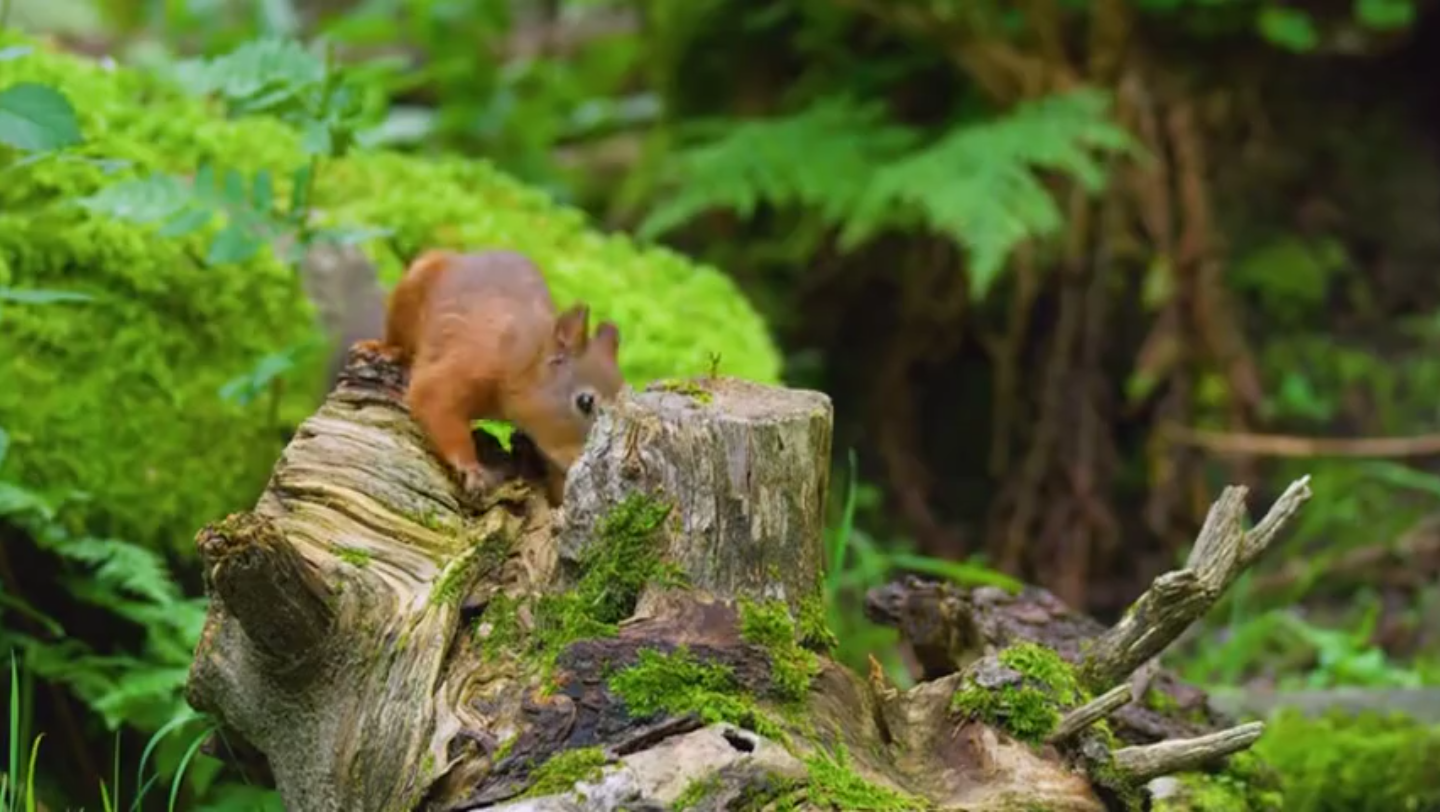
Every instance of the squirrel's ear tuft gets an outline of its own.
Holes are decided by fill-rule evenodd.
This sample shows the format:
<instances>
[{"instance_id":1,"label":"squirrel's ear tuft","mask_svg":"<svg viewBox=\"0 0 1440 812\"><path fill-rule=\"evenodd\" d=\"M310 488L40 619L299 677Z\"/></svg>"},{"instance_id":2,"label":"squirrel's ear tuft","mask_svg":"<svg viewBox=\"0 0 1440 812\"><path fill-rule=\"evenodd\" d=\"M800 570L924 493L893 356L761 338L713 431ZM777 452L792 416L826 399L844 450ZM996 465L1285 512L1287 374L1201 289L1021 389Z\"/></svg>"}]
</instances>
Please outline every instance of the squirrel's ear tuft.
<instances>
[{"instance_id":1,"label":"squirrel's ear tuft","mask_svg":"<svg viewBox=\"0 0 1440 812\"><path fill-rule=\"evenodd\" d=\"M605 321L598 325L594 336L591 340L596 349L600 351L612 361L616 361L618 357L618 348L620 341L620 334L618 328L613 322Z\"/></svg>"},{"instance_id":2,"label":"squirrel's ear tuft","mask_svg":"<svg viewBox=\"0 0 1440 812\"><path fill-rule=\"evenodd\" d=\"M585 304L581 303L573 306L561 314L556 321L554 338L559 350L566 353L576 354L582 351L586 344L588 325L588 308Z\"/></svg>"}]
</instances>

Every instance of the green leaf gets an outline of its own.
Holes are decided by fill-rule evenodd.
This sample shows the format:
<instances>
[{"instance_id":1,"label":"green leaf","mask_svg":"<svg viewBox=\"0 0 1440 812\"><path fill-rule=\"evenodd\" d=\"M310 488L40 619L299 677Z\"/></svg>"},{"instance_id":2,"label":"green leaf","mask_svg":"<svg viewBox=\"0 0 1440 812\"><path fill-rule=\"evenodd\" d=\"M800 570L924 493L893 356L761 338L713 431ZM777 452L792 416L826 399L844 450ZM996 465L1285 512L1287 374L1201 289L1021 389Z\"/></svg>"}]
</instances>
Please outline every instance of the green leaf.
<instances>
[{"instance_id":1,"label":"green leaf","mask_svg":"<svg viewBox=\"0 0 1440 812\"><path fill-rule=\"evenodd\" d=\"M1257 25L1262 36L1273 44L1297 53L1310 52L1318 46L1319 37L1309 14L1300 9L1271 6L1262 10L1257 19Z\"/></svg>"},{"instance_id":2,"label":"green leaf","mask_svg":"<svg viewBox=\"0 0 1440 812\"><path fill-rule=\"evenodd\" d=\"M223 188L221 192L221 199L227 208L236 209L244 209L248 204L245 177L237 170L232 168L225 171Z\"/></svg>"},{"instance_id":3,"label":"green leaf","mask_svg":"<svg viewBox=\"0 0 1440 812\"><path fill-rule=\"evenodd\" d=\"M269 170L263 169L258 171L254 177L250 203L257 212L268 213L272 212L274 205L273 181Z\"/></svg>"},{"instance_id":4,"label":"green leaf","mask_svg":"<svg viewBox=\"0 0 1440 812\"><path fill-rule=\"evenodd\" d=\"M41 152L57 150L81 143L82 139L75 110L66 96L51 87L31 82L22 82L0 90L0 142L13 148L28 152Z\"/></svg>"},{"instance_id":5,"label":"green leaf","mask_svg":"<svg viewBox=\"0 0 1440 812\"><path fill-rule=\"evenodd\" d=\"M42 495L14 483L0 480L0 517L16 516L33 513L50 520L55 514L54 506Z\"/></svg>"},{"instance_id":6,"label":"green leaf","mask_svg":"<svg viewBox=\"0 0 1440 812\"><path fill-rule=\"evenodd\" d=\"M1375 30L1386 31L1409 27L1415 20L1416 9L1412 0L1356 0L1355 13L1358 20L1364 25Z\"/></svg>"},{"instance_id":7,"label":"green leaf","mask_svg":"<svg viewBox=\"0 0 1440 812\"><path fill-rule=\"evenodd\" d=\"M16 303L29 304L72 303L92 301L92 297L87 294L68 291L37 289L0 288L0 301Z\"/></svg>"},{"instance_id":8,"label":"green leaf","mask_svg":"<svg viewBox=\"0 0 1440 812\"><path fill-rule=\"evenodd\" d=\"M2 427L0 427L0 466L2 466L8 454L11 441L8 432Z\"/></svg>"},{"instance_id":9,"label":"green leaf","mask_svg":"<svg viewBox=\"0 0 1440 812\"><path fill-rule=\"evenodd\" d=\"M297 168L293 173L290 206L288 214L292 222L298 225L303 224L308 213L310 180L313 170L313 165L308 163Z\"/></svg>"},{"instance_id":10,"label":"green leaf","mask_svg":"<svg viewBox=\"0 0 1440 812\"><path fill-rule=\"evenodd\" d=\"M218 233L210 245L206 257L207 264L214 265L242 262L256 255L262 246L262 242L251 235L246 229L235 223L230 223Z\"/></svg>"},{"instance_id":11,"label":"green leaf","mask_svg":"<svg viewBox=\"0 0 1440 812\"><path fill-rule=\"evenodd\" d=\"M168 238L177 238L191 234L205 227L213 219L213 214L209 209L196 207L186 210L177 216L165 222L158 232L160 236Z\"/></svg>"},{"instance_id":12,"label":"green leaf","mask_svg":"<svg viewBox=\"0 0 1440 812\"><path fill-rule=\"evenodd\" d=\"M887 122L883 107L839 99L824 100L793 116L704 127L697 135L700 146L681 149L672 168L674 195L660 200L638 230L642 237L655 237L712 209L723 208L749 218L766 205L783 211L799 209L838 231L841 250L854 250L888 230L922 227L951 238L966 251L971 294L981 298L991 289L1015 247L1025 240L1051 238L1063 229L1063 215L1039 172L1067 176L1092 193L1104 188L1109 157L1142 155L1134 139L1113 121L1108 93L1084 88L1023 104L1004 116L978 123L967 122L918 149L919 133Z\"/></svg>"},{"instance_id":13,"label":"green leaf","mask_svg":"<svg viewBox=\"0 0 1440 812\"><path fill-rule=\"evenodd\" d=\"M78 204L90 211L132 223L153 223L169 221L191 207L197 200L197 191L178 178L168 175L156 174L145 178L125 180L102 188L94 194L78 200ZM197 186L200 174L207 169L203 166L197 174Z\"/></svg>"},{"instance_id":14,"label":"green leaf","mask_svg":"<svg viewBox=\"0 0 1440 812\"><path fill-rule=\"evenodd\" d=\"M302 138L302 150L307 155L313 155L326 156L330 155L332 147L332 134L328 126L323 122L310 122L305 126Z\"/></svg>"}]
</instances>

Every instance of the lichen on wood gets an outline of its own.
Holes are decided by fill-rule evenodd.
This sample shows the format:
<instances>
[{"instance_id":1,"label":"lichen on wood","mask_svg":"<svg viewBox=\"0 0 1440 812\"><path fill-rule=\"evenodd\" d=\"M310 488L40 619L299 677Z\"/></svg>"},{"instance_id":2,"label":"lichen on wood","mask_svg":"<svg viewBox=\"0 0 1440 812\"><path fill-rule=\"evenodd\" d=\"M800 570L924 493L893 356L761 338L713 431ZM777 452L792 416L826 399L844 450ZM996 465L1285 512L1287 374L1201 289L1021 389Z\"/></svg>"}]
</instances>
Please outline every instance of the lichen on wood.
<instances>
[{"instance_id":1,"label":"lichen on wood","mask_svg":"<svg viewBox=\"0 0 1440 812\"><path fill-rule=\"evenodd\" d=\"M1152 650L1148 645L1096 646L1095 640L1132 640L1075 615L1042 592L967 591L908 580L871 595L871 612L928 635L927 680L903 693L874 673L866 680L833 662L821 601L821 526L829 465L831 405L824 395L716 378L697 379L708 399L670 385L624 396L602 414L556 510L544 496L543 474L522 434L510 455L479 434L481 455L512 477L478 506L468 505L403 406L404 372L360 346L353 350L335 393L297 432L254 510L219 522L199 537L213 604L191 674L188 695L269 768L289 810L454 810L835 808L1098 811L1135 796L1145 780L1253 742L1253 727L1222 733L1202 720L1187 728L1146 728L1141 703L1118 698L1176 689L1166 674L1131 681L1119 666L1095 668L1094 652L1119 651L1122 665ZM1223 586L1230 570L1199 556L1196 582ZM919 622L937 606L950 628ZM1250 550L1246 545L1207 544L1209 550Z\"/></svg>"}]
</instances>

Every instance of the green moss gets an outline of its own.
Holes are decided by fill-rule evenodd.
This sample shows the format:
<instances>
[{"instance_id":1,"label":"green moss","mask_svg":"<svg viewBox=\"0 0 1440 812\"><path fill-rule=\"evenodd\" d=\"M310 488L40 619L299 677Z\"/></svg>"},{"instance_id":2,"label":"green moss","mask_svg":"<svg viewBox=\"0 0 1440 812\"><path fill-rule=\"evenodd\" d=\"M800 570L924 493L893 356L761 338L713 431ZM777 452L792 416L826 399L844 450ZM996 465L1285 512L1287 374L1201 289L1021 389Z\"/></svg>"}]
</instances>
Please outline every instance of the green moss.
<instances>
[{"instance_id":1,"label":"green moss","mask_svg":"<svg viewBox=\"0 0 1440 812\"><path fill-rule=\"evenodd\" d=\"M802 703L808 693L811 681L819 670L819 661L815 654L800 645L795 621L785 603L775 599L759 604L743 598L740 602L741 636L746 641L765 648L771 665L771 677L776 695L783 701L789 703Z\"/></svg>"},{"instance_id":2,"label":"green moss","mask_svg":"<svg viewBox=\"0 0 1440 812\"><path fill-rule=\"evenodd\" d=\"M683 812L694 807L717 791L721 785L720 778L713 774L704 778L690 782L672 804L672 808L678 812Z\"/></svg>"},{"instance_id":3,"label":"green moss","mask_svg":"<svg viewBox=\"0 0 1440 812\"><path fill-rule=\"evenodd\" d=\"M1255 755L1279 774L1286 812L1371 812L1432 809L1440 805L1440 782L1435 781L1436 765L1440 763L1440 726L1425 726L1398 715L1390 718L1371 713L1350 717L1338 715L1309 719L1289 710L1270 718L1266 731L1253 748Z\"/></svg>"},{"instance_id":4,"label":"green moss","mask_svg":"<svg viewBox=\"0 0 1440 812\"><path fill-rule=\"evenodd\" d=\"M822 598L817 595L805 598L801 601L798 621L800 633L800 643L807 648L826 655L838 648L838 639L828 625L826 609Z\"/></svg>"},{"instance_id":5,"label":"green moss","mask_svg":"<svg viewBox=\"0 0 1440 812\"><path fill-rule=\"evenodd\" d=\"M507 758L512 751L516 743L519 739L519 735L513 735L501 743L491 755L491 764L497 764Z\"/></svg>"},{"instance_id":6,"label":"green moss","mask_svg":"<svg viewBox=\"0 0 1440 812\"><path fill-rule=\"evenodd\" d=\"M1114 794L1120 808L1130 812L1141 812L1144 808L1145 795L1143 788L1117 770L1107 756L1106 763L1092 766L1089 771L1094 784L1107 789Z\"/></svg>"},{"instance_id":7,"label":"green moss","mask_svg":"<svg viewBox=\"0 0 1440 812\"><path fill-rule=\"evenodd\" d=\"M228 402L218 394L227 381L250 371L261 358L314 338L313 315L294 272L267 251L242 263L210 268L200 263L208 233L169 239L146 227L115 222L71 204L112 181L157 171L188 175L204 160L250 173L265 168L275 180L275 198L288 200L290 172L303 162L299 133L273 120L258 117L229 121L211 106L131 69L111 70L92 60L53 53L41 42L33 54L0 62L0 88L23 80L54 84L74 99L88 144L78 154L129 162L112 176L91 162L45 161L9 171L0 187L0 271L6 284L22 288L59 288L92 294L91 303L6 308L0 340L0 421L14 440L6 472L38 488L73 487L93 495L78 511L90 529L193 554L192 534L201 524L250 505L265 485L283 442L277 426L309 415L319 401L323 359L307 355L272 412L268 397L247 405ZM597 317L616 321L624 336L621 364L633 385L703 367L708 349L724 352L728 374L772 383L779 379L780 357L759 316L726 275L661 248L642 248L626 236L599 232L577 211L557 205L483 161L363 151L329 164L319 176L314 201L327 223L386 227L393 236L364 245L388 285L398 278L405 258L429 247L504 247L524 251L538 262L561 305L584 297ZM0 47L17 42L16 34L3 33Z\"/></svg>"},{"instance_id":8,"label":"green moss","mask_svg":"<svg viewBox=\"0 0 1440 812\"><path fill-rule=\"evenodd\" d=\"M807 801L815 807L846 810L870 810L874 812L915 812L929 808L930 804L920 797L874 784L864 779L851 766L847 749L840 744L832 757L829 753L819 752L805 759L808 773L808 782L804 792Z\"/></svg>"},{"instance_id":9,"label":"green moss","mask_svg":"<svg viewBox=\"0 0 1440 812\"><path fill-rule=\"evenodd\" d=\"M553 756L533 771L530 777L532 784L520 797L538 797L570 792L577 782L593 782L601 778L607 760L601 747L588 747L564 751Z\"/></svg>"},{"instance_id":10,"label":"green moss","mask_svg":"<svg viewBox=\"0 0 1440 812\"><path fill-rule=\"evenodd\" d=\"M663 560L663 537L660 530L671 509L669 503L638 493L631 493L597 526L597 536L582 552L578 566L580 578L573 586L558 593L542 596L535 604L536 634L543 660L550 661L575 640L614 635L619 622L632 614L642 588L653 582L676 584L684 582L677 570Z\"/></svg>"},{"instance_id":11,"label":"green moss","mask_svg":"<svg viewBox=\"0 0 1440 812\"><path fill-rule=\"evenodd\" d=\"M1159 713L1166 714L1178 713L1180 709L1178 702L1170 695L1151 686L1147 690L1142 700L1145 706Z\"/></svg>"},{"instance_id":12,"label":"green moss","mask_svg":"<svg viewBox=\"0 0 1440 812\"><path fill-rule=\"evenodd\" d=\"M607 680L609 689L624 702L630 714L639 718L662 712L673 715L696 714L707 723L726 722L783 741L787 738L779 724L770 719L738 682L730 669L722 664L704 663L695 658L687 648L681 645L673 653L665 654L649 649L640 650L636 664L618 671Z\"/></svg>"},{"instance_id":13,"label":"green moss","mask_svg":"<svg viewBox=\"0 0 1440 812\"><path fill-rule=\"evenodd\" d=\"M1019 685L1006 685L996 690L981 687L968 680L952 697L951 706L953 711L1008 731L1018 739L1037 744L1055 728L1063 711L1083 703L1087 698L1078 681L1073 667L1052 650L1034 643L1022 642L1003 649L997 657L1001 664L1019 673L1024 678Z\"/></svg>"},{"instance_id":14,"label":"green moss","mask_svg":"<svg viewBox=\"0 0 1440 812\"><path fill-rule=\"evenodd\" d=\"M488 602L481 617L477 619L475 631L479 641L482 659L486 662L496 662L519 650L522 639L519 611L522 601L503 593L496 593Z\"/></svg>"},{"instance_id":15,"label":"green moss","mask_svg":"<svg viewBox=\"0 0 1440 812\"><path fill-rule=\"evenodd\" d=\"M510 538L500 531L487 534L447 564L437 577L430 595L430 605L456 604L479 572L493 570L502 564L510 549Z\"/></svg>"},{"instance_id":16,"label":"green moss","mask_svg":"<svg viewBox=\"0 0 1440 812\"><path fill-rule=\"evenodd\" d=\"M367 550L349 546L339 545L334 550L336 556L345 562L353 566L360 568L368 567L372 559L372 554Z\"/></svg>"},{"instance_id":17,"label":"green moss","mask_svg":"<svg viewBox=\"0 0 1440 812\"><path fill-rule=\"evenodd\" d=\"M652 391L661 391L670 392L687 396L702 404L710 404L713 400L713 393L706 389L699 383L692 379L665 379L653 383L647 388Z\"/></svg>"},{"instance_id":18,"label":"green moss","mask_svg":"<svg viewBox=\"0 0 1440 812\"><path fill-rule=\"evenodd\" d=\"M1235 809L1244 812L1282 812L1288 808L1275 774L1253 752L1242 752L1229 758L1223 770L1212 773L1187 773L1177 776L1183 788L1174 801L1168 800L1155 806L1156 812L1230 812Z\"/></svg>"},{"instance_id":19,"label":"green moss","mask_svg":"<svg viewBox=\"0 0 1440 812\"><path fill-rule=\"evenodd\" d=\"M805 782L768 773L763 780L746 786L731 805L734 812L794 812L804 798Z\"/></svg>"}]
</instances>

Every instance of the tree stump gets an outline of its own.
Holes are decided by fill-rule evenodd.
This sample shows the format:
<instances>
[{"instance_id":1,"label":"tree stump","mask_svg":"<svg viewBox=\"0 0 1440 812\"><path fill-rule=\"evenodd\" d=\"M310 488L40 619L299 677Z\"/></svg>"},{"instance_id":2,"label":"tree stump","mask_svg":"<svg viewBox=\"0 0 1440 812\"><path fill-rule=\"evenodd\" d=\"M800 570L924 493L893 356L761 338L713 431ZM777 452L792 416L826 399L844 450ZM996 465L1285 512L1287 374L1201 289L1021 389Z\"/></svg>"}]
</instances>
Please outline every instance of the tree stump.
<instances>
[{"instance_id":1,"label":"tree stump","mask_svg":"<svg viewBox=\"0 0 1440 812\"><path fill-rule=\"evenodd\" d=\"M514 475L482 505L469 507L403 406L405 372L357 345L329 400L297 430L254 509L208 526L198 537L211 605L187 686L190 703L218 719L228 751L272 777L290 811L762 809L769 804L801 809L1103 810L1143 790L1144 782L1249 747L1260 728L1206 726L1172 735L1110 738L1102 720L1119 720L1137 695L1132 673L1171 642L1267 544L1288 514L1241 532L1242 492L1222 497L1187 569L1162 577L1115 630L1054 620L1091 641L1086 646L1039 645L1005 625L1016 617L956 610L1002 599L908 581L871 597L872 612L897 625L930 656L935 678L901 693L874 672L866 680L831 661L820 596L823 522L830 454L831 406L825 395L716 378L660 383L604 410L556 510L547 503L533 447L518 435L510 456L485 435L476 435L484 458ZM1290 512L1309 494L1301 481L1281 500ZM1038 627L1064 615L1056 604ZM1009 603L1044 600L1029 591Z\"/></svg>"}]
</instances>

